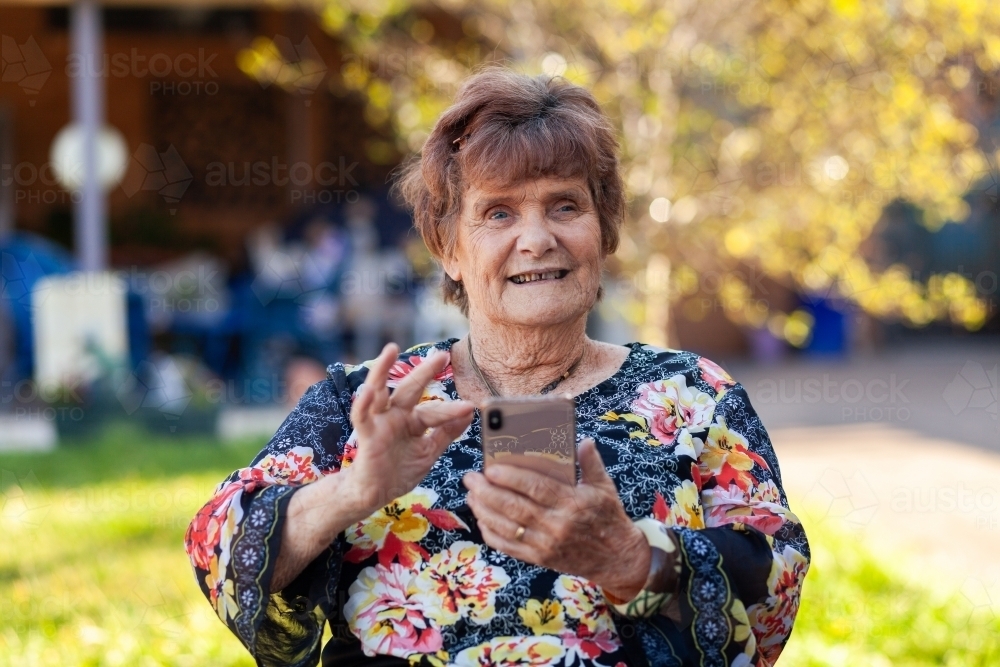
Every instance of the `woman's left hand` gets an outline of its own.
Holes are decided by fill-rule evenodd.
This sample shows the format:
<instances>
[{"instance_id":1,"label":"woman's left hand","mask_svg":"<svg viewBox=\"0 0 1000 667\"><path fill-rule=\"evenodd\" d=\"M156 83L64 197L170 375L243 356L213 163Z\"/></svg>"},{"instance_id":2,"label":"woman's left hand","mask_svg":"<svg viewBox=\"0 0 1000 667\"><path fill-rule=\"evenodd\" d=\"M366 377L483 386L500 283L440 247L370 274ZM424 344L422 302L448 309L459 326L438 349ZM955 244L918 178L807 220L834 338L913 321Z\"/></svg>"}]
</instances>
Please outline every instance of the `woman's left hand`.
<instances>
[{"instance_id":1,"label":"woman's left hand","mask_svg":"<svg viewBox=\"0 0 1000 667\"><path fill-rule=\"evenodd\" d=\"M469 473L462 479L469 490L467 502L475 515L486 544L515 558L567 574L577 575L589 580L620 599L631 599L643 588L650 567L650 548L643 534L624 511L615 483L608 474L593 439L586 438L577 450L583 480L578 484L570 485L538 472L503 464L491 464L484 473ZM518 528L523 526L521 537L517 540Z\"/></svg>"}]
</instances>

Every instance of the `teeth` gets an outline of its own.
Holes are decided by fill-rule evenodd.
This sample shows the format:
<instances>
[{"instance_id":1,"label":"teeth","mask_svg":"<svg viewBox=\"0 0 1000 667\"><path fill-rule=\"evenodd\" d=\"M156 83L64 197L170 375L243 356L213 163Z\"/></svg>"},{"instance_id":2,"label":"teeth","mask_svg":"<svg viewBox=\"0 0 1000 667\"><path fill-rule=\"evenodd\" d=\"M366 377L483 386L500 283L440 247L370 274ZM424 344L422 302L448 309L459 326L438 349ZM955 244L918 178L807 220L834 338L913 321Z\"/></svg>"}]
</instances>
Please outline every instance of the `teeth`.
<instances>
[{"instance_id":1,"label":"teeth","mask_svg":"<svg viewBox=\"0 0 1000 667\"><path fill-rule=\"evenodd\" d=\"M550 271L552 272L539 273L521 274L513 277L512 280L517 284L521 284L540 280L555 279L559 278L563 271Z\"/></svg>"}]
</instances>

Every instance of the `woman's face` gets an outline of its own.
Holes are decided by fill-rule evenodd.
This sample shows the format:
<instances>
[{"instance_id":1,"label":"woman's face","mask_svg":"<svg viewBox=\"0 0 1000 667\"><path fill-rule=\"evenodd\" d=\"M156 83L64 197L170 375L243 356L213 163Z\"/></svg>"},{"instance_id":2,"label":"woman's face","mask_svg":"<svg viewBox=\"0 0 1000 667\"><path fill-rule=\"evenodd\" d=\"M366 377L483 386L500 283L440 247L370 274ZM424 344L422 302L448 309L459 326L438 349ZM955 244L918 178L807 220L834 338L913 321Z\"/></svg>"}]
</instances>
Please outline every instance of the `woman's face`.
<instances>
[{"instance_id":1,"label":"woman's face","mask_svg":"<svg viewBox=\"0 0 1000 667\"><path fill-rule=\"evenodd\" d=\"M594 304L600 282L603 259L599 219L585 179L546 177L501 189L479 186L469 187L464 194L455 247L451 256L444 259L444 268L451 278L462 281L468 297L471 317L483 316L497 323L532 326L556 325L574 320L587 313Z\"/></svg>"}]
</instances>

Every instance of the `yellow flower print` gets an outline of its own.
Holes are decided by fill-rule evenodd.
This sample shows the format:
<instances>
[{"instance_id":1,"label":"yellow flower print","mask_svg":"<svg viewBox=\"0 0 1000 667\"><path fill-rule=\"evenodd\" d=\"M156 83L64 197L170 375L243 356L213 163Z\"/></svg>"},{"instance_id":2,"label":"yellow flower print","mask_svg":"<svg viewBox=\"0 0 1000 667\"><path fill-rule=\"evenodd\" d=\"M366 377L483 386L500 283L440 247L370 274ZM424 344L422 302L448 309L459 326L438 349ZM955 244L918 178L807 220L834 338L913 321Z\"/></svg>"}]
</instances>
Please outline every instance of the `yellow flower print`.
<instances>
[{"instance_id":1,"label":"yellow flower print","mask_svg":"<svg viewBox=\"0 0 1000 667\"><path fill-rule=\"evenodd\" d=\"M781 500L780 491L772 480L768 480L757 485L752 491L751 499L754 504L763 504L765 503L780 506ZM782 506L780 509L785 510ZM784 513L788 513L786 510Z\"/></svg>"},{"instance_id":2,"label":"yellow flower print","mask_svg":"<svg viewBox=\"0 0 1000 667\"><path fill-rule=\"evenodd\" d=\"M479 625L487 623L495 616L495 593L511 580L502 567L488 564L482 556L482 545L466 541L457 541L445 550L433 555L414 580L414 587L428 617L441 625L451 625L464 617Z\"/></svg>"},{"instance_id":3,"label":"yellow flower print","mask_svg":"<svg viewBox=\"0 0 1000 667\"><path fill-rule=\"evenodd\" d=\"M647 430L647 420L642 416L626 412L620 414L613 411L608 411L599 418L603 421L626 421L636 424L640 429Z\"/></svg>"},{"instance_id":4,"label":"yellow flower print","mask_svg":"<svg viewBox=\"0 0 1000 667\"><path fill-rule=\"evenodd\" d=\"M660 491L655 491L655 498L652 517L669 527L678 526L699 529L705 527L704 511L702 502L701 493L695 483L689 480L684 480L674 491L674 502L669 506Z\"/></svg>"},{"instance_id":5,"label":"yellow flower print","mask_svg":"<svg viewBox=\"0 0 1000 667\"><path fill-rule=\"evenodd\" d=\"M790 599L795 598L800 591L801 583L805 572L809 566L809 562L803 555L787 545L781 553L773 552L773 559L771 571L768 580L769 597L776 598L786 597Z\"/></svg>"},{"instance_id":6,"label":"yellow flower print","mask_svg":"<svg viewBox=\"0 0 1000 667\"><path fill-rule=\"evenodd\" d=\"M673 521L669 525L689 527L695 529L700 529L705 527L699 489L691 480L685 480L675 489L674 498L674 503L670 510L670 517Z\"/></svg>"},{"instance_id":7,"label":"yellow flower print","mask_svg":"<svg viewBox=\"0 0 1000 667\"><path fill-rule=\"evenodd\" d=\"M564 612L562 605L557 600L549 600L541 601L530 598L524 606L517 611L523 622L535 635L560 634L565 628Z\"/></svg>"},{"instance_id":8,"label":"yellow flower print","mask_svg":"<svg viewBox=\"0 0 1000 667\"><path fill-rule=\"evenodd\" d=\"M798 610L802 583L809 568L809 560L791 546L785 546L782 551L772 550L773 559L768 581L768 598L762 603L752 605L748 610L748 616L759 640L759 647L761 655L770 660L777 657L785 639L791 631L792 625ZM769 545L774 549L774 539L767 535Z\"/></svg>"},{"instance_id":9,"label":"yellow flower print","mask_svg":"<svg viewBox=\"0 0 1000 667\"><path fill-rule=\"evenodd\" d=\"M749 618L745 606L739 598L734 598L730 610L730 614L735 622L733 639L738 642L745 642L743 651L733 662L731 667L751 667L751 662L756 650L756 637L752 632Z\"/></svg>"},{"instance_id":10,"label":"yellow flower print","mask_svg":"<svg viewBox=\"0 0 1000 667\"><path fill-rule=\"evenodd\" d=\"M619 413L613 411L609 411L600 417L601 421L614 422L625 422L624 426L627 431L630 439L638 439L642 440L651 446L659 446L663 443L653 437L648 428L647 419L639 415L627 412Z\"/></svg>"},{"instance_id":11,"label":"yellow flower print","mask_svg":"<svg viewBox=\"0 0 1000 667\"><path fill-rule=\"evenodd\" d=\"M709 428L709 433L701 459L709 470L715 471L720 470L725 463L738 470L748 471L752 469L753 462L747 454L747 443L744 437L727 427L724 420L720 418L717 422L712 424Z\"/></svg>"},{"instance_id":12,"label":"yellow flower print","mask_svg":"<svg viewBox=\"0 0 1000 667\"><path fill-rule=\"evenodd\" d=\"M214 550L210 552L205 583L209 591L210 602L220 618L224 622L229 618L235 617L239 610L235 597L234 584L233 580L225 578L231 555L230 545L237 525L244 515L239 501L243 490L238 490L232 497L232 501L226 512L226 518L219 529L220 556L215 554Z\"/></svg>"},{"instance_id":13,"label":"yellow flower print","mask_svg":"<svg viewBox=\"0 0 1000 667\"><path fill-rule=\"evenodd\" d=\"M209 571L204 581L209 591L211 604L215 609L220 619L225 623L227 619L235 617L239 610L235 600L234 584L233 580L225 578L225 571L223 567L221 574L217 557L212 557L209 566Z\"/></svg>"},{"instance_id":14,"label":"yellow flower print","mask_svg":"<svg viewBox=\"0 0 1000 667\"><path fill-rule=\"evenodd\" d=\"M258 479L257 471L260 471L263 480L272 483L289 485L310 483L317 480L322 476L322 472L314 462L314 450L310 447L297 446L284 453L276 455L269 454L250 469L249 474L250 479Z\"/></svg>"},{"instance_id":15,"label":"yellow flower print","mask_svg":"<svg viewBox=\"0 0 1000 667\"><path fill-rule=\"evenodd\" d=\"M454 664L458 667L508 667L521 666L540 667L554 664L565 656L565 648L558 638L550 636L523 636L521 637L498 637L487 643L463 650L456 657Z\"/></svg>"},{"instance_id":16,"label":"yellow flower print","mask_svg":"<svg viewBox=\"0 0 1000 667\"><path fill-rule=\"evenodd\" d=\"M578 620L594 634L604 631L614 631L614 623L607 605L602 594L597 587L585 579L568 575L560 575L553 586L553 594L560 599L567 615Z\"/></svg>"},{"instance_id":17,"label":"yellow flower print","mask_svg":"<svg viewBox=\"0 0 1000 667\"><path fill-rule=\"evenodd\" d=\"M468 526L450 511L431 508L438 498L437 491L417 486L413 491L393 501L347 531L345 536L352 547L344 556L347 561L356 563L362 561L378 550L380 564L387 565L396 558L409 568L430 555L417 543L428 534L431 525L447 530L463 529L468 530Z\"/></svg>"},{"instance_id":18,"label":"yellow flower print","mask_svg":"<svg viewBox=\"0 0 1000 667\"><path fill-rule=\"evenodd\" d=\"M728 428L724 419L720 417L715 423L711 424L699 463L702 480L714 475L719 485L724 487L734 483L744 491L748 490L755 484L755 478L749 474L755 462L764 469L769 471L769 467L764 459L750 450L746 438L742 435Z\"/></svg>"},{"instance_id":19,"label":"yellow flower print","mask_svg":"<svg viewBox=\"0 0 1000 667\"><path fill-rule=\"evenodd\" d=\"M439 650L435 653L431 654L430 653L424 654L419 653L408 656L408 660L411 666L415 667L419 665L428 665L431 667L448 667L450 657L448 652L444 650Z\"/></svg>"},{"instance_id":20,"label":"yellow flower print","mask_svg":"<svg viewBox=\"0 0 1000 667\"><path fill-rule=\"evenodd\" d=\"M731 615L736 622L734 630L734 639L739 642L743 642L749 638L749 641L755 643L750 627L750 623L745 606L739 598L734 598L730 610Z\"/></svg>"}]
</instances>

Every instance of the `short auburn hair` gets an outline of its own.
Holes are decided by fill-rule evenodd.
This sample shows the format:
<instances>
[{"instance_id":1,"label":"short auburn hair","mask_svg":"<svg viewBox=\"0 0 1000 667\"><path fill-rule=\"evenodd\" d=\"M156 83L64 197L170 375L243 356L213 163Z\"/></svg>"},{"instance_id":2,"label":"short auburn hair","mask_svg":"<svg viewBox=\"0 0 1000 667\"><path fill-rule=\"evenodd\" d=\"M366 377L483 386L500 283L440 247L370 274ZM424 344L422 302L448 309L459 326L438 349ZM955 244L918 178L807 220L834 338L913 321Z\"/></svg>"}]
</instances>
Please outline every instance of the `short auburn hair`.
<instances>
[{"instance_id":1,"label":"short auburn hair","mask_svg":"<svg viewBox=\"0 0 1000 667\"><path fill-rule=\"evenodd\" d=\"M589 91L558 77L524 75L493 65L465 80L451 106L442 114L419 154L401 168L395 187L413 213L413 223L431 254L439 260L453 250L464 191L472 184L506 187L541 177L585 177L599 217L602 249L607 255L615 252L626 210L626 195L619 162L619 146L613 126ZM443 275L443 299L458 306L464 314L468 314L468 299L461 283Z\"/></svg>"}]
</instances>

